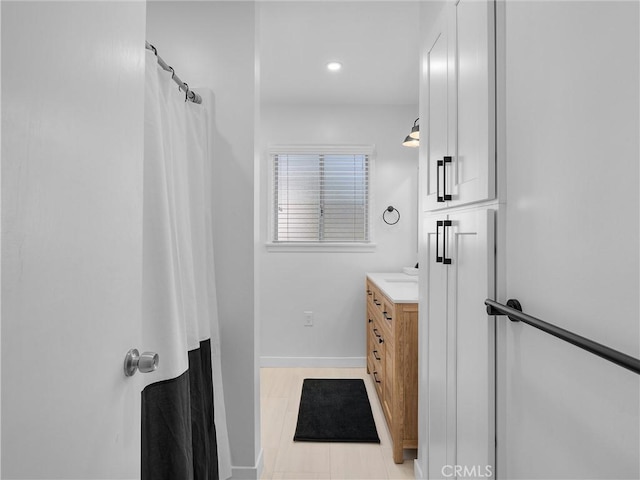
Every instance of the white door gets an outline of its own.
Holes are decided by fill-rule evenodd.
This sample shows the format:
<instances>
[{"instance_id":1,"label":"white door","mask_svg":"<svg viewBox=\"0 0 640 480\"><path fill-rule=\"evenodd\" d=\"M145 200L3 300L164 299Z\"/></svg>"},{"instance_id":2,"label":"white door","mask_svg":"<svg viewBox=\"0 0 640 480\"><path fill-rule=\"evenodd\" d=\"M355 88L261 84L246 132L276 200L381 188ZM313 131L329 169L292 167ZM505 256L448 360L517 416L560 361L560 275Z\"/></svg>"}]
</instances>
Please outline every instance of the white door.
<instances>
[{"instance_id":1,"label":"white door","mask_svg":"<svg viewBox=\"0 0 640 480\"><path fill-rule=\"evenodd\" d=\"M524 312L635 357L640 356L639 261L639 102L640 14L638 2L531 2L506 2L506 57L507 219L506 294L498 300L519 299ZM521 323L513 323L503 317L499 321L501 432L498 438L499 476L503 478L640 478L640 383L638 375Z\"/></svg>"},{"instance_id":2,"label":"white door","mask_svg":"<svg viewBox=\"0 0 640 480\"><path fill-rule=\"evenodd\" d=\"M129 348L145 349L140 343L140 327L145 4L141 2L2 2L2 478L93 479L139 479L140 445L140 374L127 379L123 372L123 359Z\"/></svg>"},{"instance_id":3,"label":"white door","mask_svg":"<svg viewBox=\"0 0 640 480\"><path fill-rule=\"evenodd\" d=\"M421 97L425 108L421 114L424 133L421 165L426 165L424 172L424 209L428 211L458 206L495 198L495 4L493 0L461 0L446 5L432 30L423 60L423 79L421 83Z\"/></svg>"},{"instance_id":4,"label":"white door","mask_svg":"<svg viewBox=\"0 0 640 480\"><path fill-rule=\"evenodd\" d=\"M419 371L423 380L421 384L419 413L426 418L427 430L419 433L420 457L427 460L429 478L442 478L441 468L447 463L447 419L444 414L447 410L447 310L448 266L442 262L443 255L444 223L447 218L445 214L425 216L423 222L425 244L421 261L422 269L427 271L420 277L420 288L422 292L420 306L421 326L419 330L422 341L420 352L421 363ZM421 373L425 370L429 371L426 377ZM428 389L424 389L424 383L428 383ZM426 353L427 361L421 360Z\"/></svg>"},{"instance_id":5,"label":"white door","mask_svg":"<svg viewBox=\"0 0 640 480\"><path fill-rule=\"evenodd\" d=\"M448 430L449 446L448 465L460 465L464 470L456 472L456 478L489 478L493 476L495 465L495 326L493 318L487 316L483 305L485 298L493 298L495 281L494 249L495 213L492 209L479 209L448 215L452 227L447 229L446 253L450 258L447 301L448 399Z\"/></svg>"},{"instance_id":6,"label":"white door","mask_svg":"<svg viewBox=\"0 0 640 480\"><path fill-rule=\"evenodd\" d=\"M428 211L446 207L444 185L444 170L452 168L448 161L453 150L453 139L451 133L454 127L452 123L453 119L450 110L450 96L455 93L450 84L450 79L453 74L453 69L447 21L451 18L447 15L448 8L446 6L437 23L426 54L423 59L423 80L421 84L421 97L426 100L421 103L428 106L422 114L421 126L427 131L423 131L423 143L427 146L420 149L422 170L424 176L423 183L423 208ZM448 162L445 166L445 156Z\"/></svg>"},{"instance_id":7,"label":"white door","mask_svg":"<svg viewBox=\"0 0 640 480\"><path fill-rule=\"evenodd\" d=\"M428 451L421 450L421 455L426 455L430 478L455 478L467 476L490 478L494 471L495 417L494 413L495 385L495 341L493 320L484 313L483 301L494 294L494 224L494 210L478 209L469 211L427 216L424 221L425 234L426 278L420 279L427 292L421 305L426 323L428 366L428 399L421 406L428 405L428 426L427 435ZM457 466L468 470L457 471Z\"/></svg>"},{"instance_id":8,"label":"white door","mask_svg":"<svg viewBox=\"0 0 640 480\"><path fill-rule=\"evenodd\" d=\"M456 21L451 22L455 40L450 47L455 53L454 75L452 79L453 88L455 92L453 109L455 120L455 153L452 157L452 164L445 167L447 189L452 198L447 206L456 206L495 198L495 21L494 10L495 4L493 0L459 0L452 14Z\"/></svg>"}]
</instances>

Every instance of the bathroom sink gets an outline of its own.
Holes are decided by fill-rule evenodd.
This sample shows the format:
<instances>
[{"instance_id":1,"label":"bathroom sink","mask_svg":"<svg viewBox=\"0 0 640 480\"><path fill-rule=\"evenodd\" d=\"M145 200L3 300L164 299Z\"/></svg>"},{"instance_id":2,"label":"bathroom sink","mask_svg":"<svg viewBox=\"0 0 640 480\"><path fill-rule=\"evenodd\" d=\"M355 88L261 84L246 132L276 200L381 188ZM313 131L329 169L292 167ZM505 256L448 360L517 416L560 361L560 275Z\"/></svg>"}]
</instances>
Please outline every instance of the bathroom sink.
<instances>
[{"instance_id":1,"label":"bathroom sink","mask_svg":"<svg viewBox=\"0 0 640 480\"><path fill-rule=\"evenodd\" d=\"M418 303L419 291L419 283L417 275L410 275L398 272L388 272L384 273L367 273L368 279L378 286L381 293L385 295L392 303Z\"/></svg>"},{"instance_id":2,"label":"bathroom sink","mask_svg":"<svg viewBox=\"0 0 640 480\"><path fill-rule=\"evenodd\" d=\"M418 279L417 277L414 277L410 278L403 279L395 278L389 278L385 279L386 282L393 283L418 283Z\"/></svg>"}]
</instances>

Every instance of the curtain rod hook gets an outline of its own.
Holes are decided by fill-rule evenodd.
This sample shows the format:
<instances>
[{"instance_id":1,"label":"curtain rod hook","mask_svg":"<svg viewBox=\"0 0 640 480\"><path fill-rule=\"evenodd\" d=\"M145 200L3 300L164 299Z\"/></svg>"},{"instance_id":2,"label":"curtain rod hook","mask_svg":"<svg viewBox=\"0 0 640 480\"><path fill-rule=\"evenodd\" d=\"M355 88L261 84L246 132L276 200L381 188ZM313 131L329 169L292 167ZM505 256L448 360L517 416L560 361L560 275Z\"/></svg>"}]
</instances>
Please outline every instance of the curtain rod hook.
<instances>
[{"instance_id":1,"label":"curtain rod hook","mask_svg":"<svg viewBox=\"0 0 640 480\"><path fill-rule=\"evenodd\" d=\"M187 102L188 101L189 87L187 83L185 81L183 85L185 88L185 102Z\"/></svg>"}]
</instances>

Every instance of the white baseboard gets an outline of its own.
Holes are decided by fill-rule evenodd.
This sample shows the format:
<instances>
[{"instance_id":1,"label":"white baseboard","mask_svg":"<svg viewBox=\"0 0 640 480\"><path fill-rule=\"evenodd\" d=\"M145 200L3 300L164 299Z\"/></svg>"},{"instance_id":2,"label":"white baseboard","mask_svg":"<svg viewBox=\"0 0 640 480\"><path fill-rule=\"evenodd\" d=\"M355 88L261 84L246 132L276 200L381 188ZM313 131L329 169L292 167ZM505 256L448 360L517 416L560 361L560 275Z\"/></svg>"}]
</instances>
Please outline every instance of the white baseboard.
<instances>
[{"instance_id":1,"label":"white baseboard","mask_svg":"<svg viewBox=\"0 0 640 480\"><path fill-rule=\"evenodd\" d=\"M420 463L417 458L414 461L414 475L415 479L423 479L426 477L424 477Z\"/></svg>"},{"instance_id":2,"label":"white baseboard","mask_svg":"<svg viewBox=\"0 0 640 480\"><path fill-rule=\"evenodd\" d=\"M275 357L263 356L261 359L261 367L284 367L293 368L297 367L326 368L332 367L347 368L364 368L366 365L366 357Z\"/></svg>"},{"instance_id":3,"label":"white baseboard","mask_svg":"<svg viewBox=\"0 0 640 480\"><path fill-rule=\"evenodd\" d=\"M262 448L258 455L257 461L255 466L251 467L246 467L232 466L232 475L231 480L256 480L260 478L262 474L264 466L263 452Z\"/></svg>"},{"instance_id":4,"label":"white baseboard","mask_svg":"<svg viewBox=\"0 0 640 480\"><path fill-rule=\"evenodd\" d=\"M264 457L263 455L264 451L261 447L258 457L258 459L256 463L257 479L260 479L262 476L264 468Z\"/></svg>"}]
</instances>

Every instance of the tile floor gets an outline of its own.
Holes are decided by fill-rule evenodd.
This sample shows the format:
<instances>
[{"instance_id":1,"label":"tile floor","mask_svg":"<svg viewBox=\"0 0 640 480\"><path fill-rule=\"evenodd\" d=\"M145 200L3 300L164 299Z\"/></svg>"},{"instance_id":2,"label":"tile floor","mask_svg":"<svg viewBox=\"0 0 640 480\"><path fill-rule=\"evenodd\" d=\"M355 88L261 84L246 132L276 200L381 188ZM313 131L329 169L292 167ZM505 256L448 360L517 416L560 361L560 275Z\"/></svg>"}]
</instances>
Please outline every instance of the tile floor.
<instances>
[{"instance_id":1,"label":"tile floor","mask_svg":"<svg viewBox=\"0 0 640 480\"><path fill-rule=\"evenodd\" d=\"M395 464L392 458L391 442L388 429L372 381L364 368L261 368L262 443L264 459L264 467L261 479L267 480L286 479L356 479L363 480L386 479L414 479L413 460L416 456L416 450L405 450L405 463ZM303 378L364 378L381 444L376 444L293 442Z\"/></svg>"}]
</instances>

